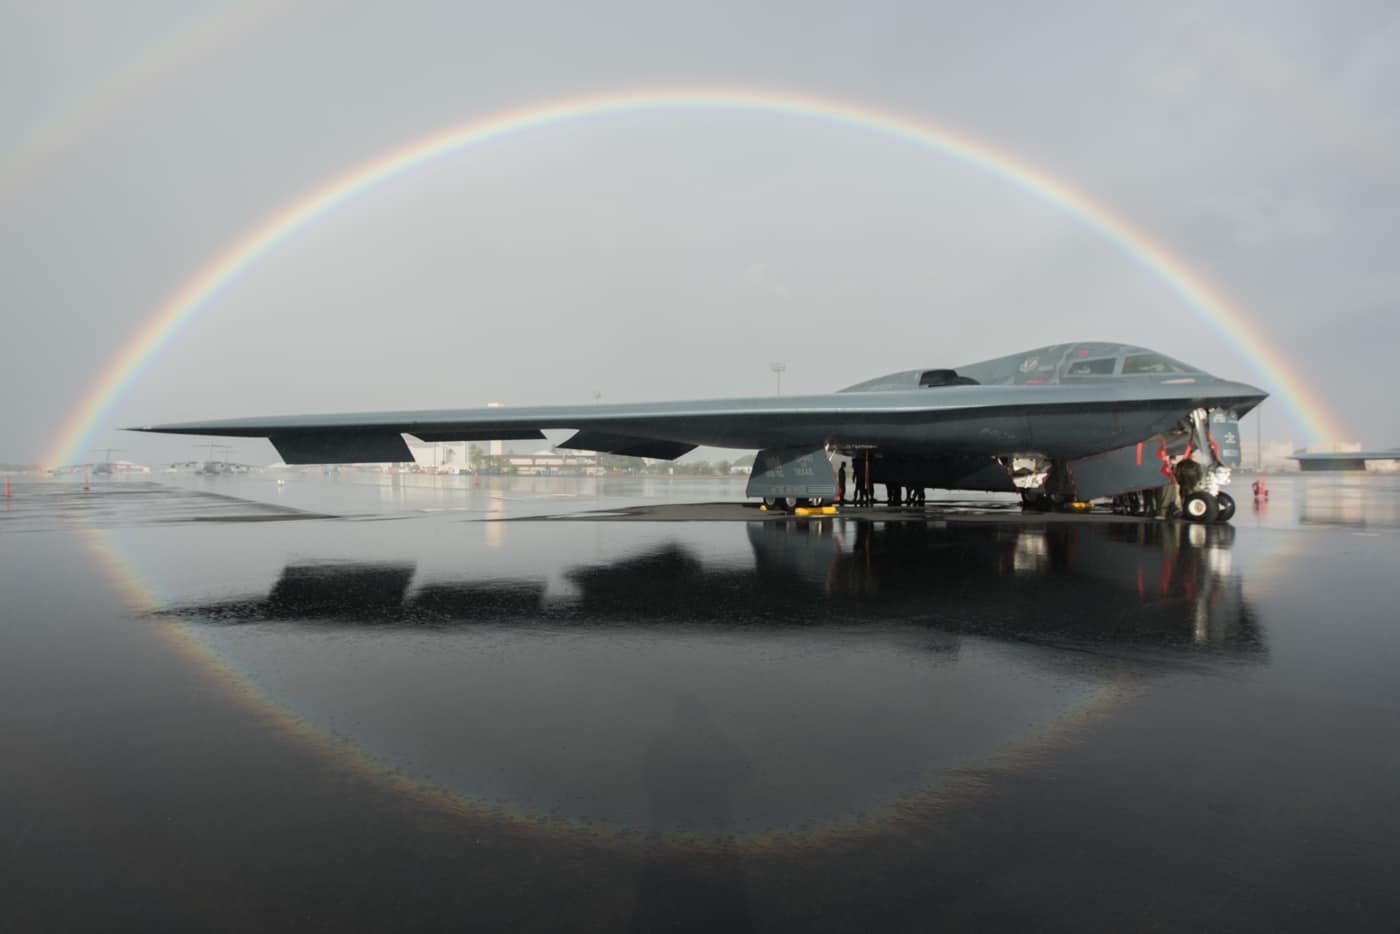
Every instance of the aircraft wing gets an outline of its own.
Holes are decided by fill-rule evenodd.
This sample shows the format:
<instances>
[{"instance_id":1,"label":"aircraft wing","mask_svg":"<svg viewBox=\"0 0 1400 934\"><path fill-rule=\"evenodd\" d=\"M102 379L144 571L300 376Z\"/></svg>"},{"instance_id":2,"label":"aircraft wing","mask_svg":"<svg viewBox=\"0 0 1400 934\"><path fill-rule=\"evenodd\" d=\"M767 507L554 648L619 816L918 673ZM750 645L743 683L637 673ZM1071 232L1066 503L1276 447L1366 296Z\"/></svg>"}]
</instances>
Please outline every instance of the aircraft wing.
<instances>
[{"instance_id":1,"label":"aircraft wing","mask_svg":"<svg viewBox=\"0 0 1400 934\"><path fill-rule=\"evenodd\" d=\"M1003 454L1026 450L1070 458L1114 449L1172 428L1194 408L1226 409L1242 416L1267 396L1253 386L1219 380L1145 384L1104 384L1069 386L961 385L883 392L856 392L801 396L547 407L513 407L269 417L143 426L132 430L179 434L269 438L287 464L401 462L413 459L402 436L408 434L428 442L543 438L546 428L576 431L561 447L672 460L700 445L744 449L868 445L930 453Z\"/></svg>"}]
</instances>

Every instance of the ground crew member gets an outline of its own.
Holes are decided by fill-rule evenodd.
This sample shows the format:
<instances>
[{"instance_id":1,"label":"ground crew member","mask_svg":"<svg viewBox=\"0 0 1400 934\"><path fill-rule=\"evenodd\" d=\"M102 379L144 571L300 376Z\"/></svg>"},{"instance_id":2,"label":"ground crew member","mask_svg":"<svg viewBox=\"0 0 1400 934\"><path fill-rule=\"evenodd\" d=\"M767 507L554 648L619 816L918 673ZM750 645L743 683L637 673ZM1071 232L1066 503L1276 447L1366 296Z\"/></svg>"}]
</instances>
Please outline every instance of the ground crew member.
<instances>
[{"instance_id":1,"label":"ground crew member","mask_svg":"<svg viewBox=\"0 0 1400 934\"><path fill-rule=\"evenodd\" d=\"M837 473L837 494L836 498L838 503L845 504L846 474L846 466L843 461L839 467Z\"/></svg>"},{"instance_id":2,"label":"ground crew member","mask_svg":"<svg viewBox=\"0 0 1400 934\"><path fill-rule=\"evenodd\" d=\"M1202 472L1200 464L1188 456L1183 456L1172 469L1179 488L1179 492L1182 499L1196 490L1202 479Z\"/></svg>"},{"instance_id":3,"label":"ground crew member","mask_svg":"<svg viewBox=\"0 0 1400 934\"><path fill-rule=\"evenodd\" d=\"M1186 497L1197 489L1202 479L1201 465L1188 455L1182 455L1172 459L1172 483L1165 487L1161 514L1165 516L1171 515L1172 510L1180 511Z\"/></svg>"},{"instance_id":4,"label":"ground crew member","mask_svg":"<svg viewBox=\"0 0 1400 934\"><path fill-rule=\"evenodd\" d=\"M1181 500L1180 491L1177 484L1175 472L1175 467L1178 461L1178 457L1172 457L1162 469L1167 478L1167 483L1161 488L1156 511L1157 518L1168 518L1172 516L1173 510L1179 509Z\"/></svg>"}]
</instances>

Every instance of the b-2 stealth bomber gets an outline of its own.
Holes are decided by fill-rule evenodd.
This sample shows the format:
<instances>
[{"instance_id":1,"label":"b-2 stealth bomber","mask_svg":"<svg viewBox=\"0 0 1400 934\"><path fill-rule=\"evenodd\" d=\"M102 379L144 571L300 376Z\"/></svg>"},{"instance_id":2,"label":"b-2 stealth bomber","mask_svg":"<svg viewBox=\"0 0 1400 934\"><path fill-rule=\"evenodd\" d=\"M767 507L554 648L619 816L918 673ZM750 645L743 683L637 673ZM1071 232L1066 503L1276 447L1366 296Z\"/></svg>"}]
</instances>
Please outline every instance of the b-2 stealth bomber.
<instances>
[{"instance_id":1,"label":"b-2 stealth bomber","mask_svg":"<svg viewBox=\"0 0 1400 934\"><path fill-rule=\"evenodd\" d=\"M1094 341L1054 345L951 369L916 369L888 374L830 394L664 402L284 416L154 425L135 430L180 434L268 438L288 465L412 461L404 434L429 442L540 439L549 428L576 432L559 447L672 460L700 446L759 450L746 492L773 507L828 503L837 493L832 454L859 459L868 482L903 488L1020 492L1028 505L1049 505L1107 497L1160 487L1170 482L1169 458L1185 453L1204 467L1198 496L1186 504L1186 518L1202 521L1227 518L1233 504L1220 491L1239 458L1238 420L1268 396L1258 387L1222 379L1144 347Z\"/></svg>"}]
</instances>

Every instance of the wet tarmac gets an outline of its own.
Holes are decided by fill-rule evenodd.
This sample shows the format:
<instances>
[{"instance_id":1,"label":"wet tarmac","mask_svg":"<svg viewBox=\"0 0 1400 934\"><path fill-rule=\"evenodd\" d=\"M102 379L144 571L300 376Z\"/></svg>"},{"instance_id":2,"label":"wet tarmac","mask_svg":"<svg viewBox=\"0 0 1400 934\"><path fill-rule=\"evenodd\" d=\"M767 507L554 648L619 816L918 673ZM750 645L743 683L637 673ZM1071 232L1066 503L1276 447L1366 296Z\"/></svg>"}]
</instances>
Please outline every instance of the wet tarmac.
<instances>
[{"instance_id":1,"label":"wet tarmac","mask_svg":"<svg viewBox=\"0 0 1400 934\"><path fill-rule=\"evenodd\" d=\"M922 511L849 510L834 518L795 519L742 506L742 481L496 479L270 475L204 478L174 475L81 484L14 478L0 521L0 931L112 927L324 930L444 926L489 930L926 930L930 929L1395 930L1400 862L1400 476L1270 477L1270 502L1243 506L1233 525L1209 527L1102 515L1033 516L995 498L940 496Z\"/></svg>"}]
</instances>

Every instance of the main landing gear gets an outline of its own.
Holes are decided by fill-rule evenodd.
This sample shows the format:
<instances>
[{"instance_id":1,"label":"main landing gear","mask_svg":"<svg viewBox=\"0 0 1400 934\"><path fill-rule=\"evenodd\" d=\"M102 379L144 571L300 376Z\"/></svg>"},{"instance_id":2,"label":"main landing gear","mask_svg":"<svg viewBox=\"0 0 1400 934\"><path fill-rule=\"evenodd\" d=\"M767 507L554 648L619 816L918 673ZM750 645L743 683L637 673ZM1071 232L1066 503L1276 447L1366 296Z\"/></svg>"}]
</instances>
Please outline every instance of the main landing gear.
<instances>
[{"instance_id":1,"label":"main landing gear","mask_svg":"<svg viewBox=\"0 0 1400 934\"><path fill-rule=\"evenodd\" d=\"M833 501L823 497L763 497L762 501L764 506L770 510L778 510L793 511L800 507L820 507L828 505Z\"/></svg>"},{"instance_id":2,"label":"main landing gear","mask_svg":"<svg viewBox=\"0 0 1400 934\"><path fill-rule=\"evenodd\" d=\"M1074 499L1068 495L1047 493L1042 490L1032 490L1022 489L1021 494L1021 503L1023 511L1038 512L1058 512L1069 511Z\"/></svg>"}]
</instances>

